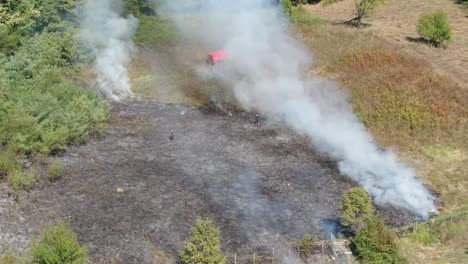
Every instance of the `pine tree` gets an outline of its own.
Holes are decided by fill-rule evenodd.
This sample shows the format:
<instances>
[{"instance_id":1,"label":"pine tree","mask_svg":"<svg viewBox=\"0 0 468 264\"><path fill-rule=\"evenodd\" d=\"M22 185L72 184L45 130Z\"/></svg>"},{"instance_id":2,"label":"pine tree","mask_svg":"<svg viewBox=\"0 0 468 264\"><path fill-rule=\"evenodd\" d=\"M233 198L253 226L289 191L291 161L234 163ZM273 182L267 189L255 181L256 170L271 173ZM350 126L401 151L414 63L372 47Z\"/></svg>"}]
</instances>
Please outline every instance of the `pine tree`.
<instances>
[{"instance_id":1,"label":"pine tree","mask_svg":"<svg viewBox=\"0 0 468 264\"><path fill-rule=\"evenodd\" d=\"M218 228L214 225L212 220L206 219L198 219L196 224L191 230L191 235L188 242L186 246L183 250L180 255L183 262L187 264L225 264L225 258L221 251L220 232Z\"/></svg>"},{"instance_id":2,"label":"pine tree","mask_svg":"<svg viewBox=\"0 0 468 264\"><path fill-rule=\"evenodd\" d=\"M349 226L353 228L357 231L363 227L365 221L372 216L374 212L374 208L371 199L367 193L363 188L356 187L350 189L343 194L343 199L341 221L343 226Z\"/></svg>"}]
</instances>

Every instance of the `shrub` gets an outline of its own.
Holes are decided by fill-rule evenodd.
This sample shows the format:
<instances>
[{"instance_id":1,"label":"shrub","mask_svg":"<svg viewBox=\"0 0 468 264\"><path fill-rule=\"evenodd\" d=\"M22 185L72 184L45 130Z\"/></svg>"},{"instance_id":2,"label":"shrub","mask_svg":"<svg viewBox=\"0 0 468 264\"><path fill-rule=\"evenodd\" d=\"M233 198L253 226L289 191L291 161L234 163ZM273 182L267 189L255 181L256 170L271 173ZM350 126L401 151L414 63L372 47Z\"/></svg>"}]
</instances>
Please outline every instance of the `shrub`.
<instances>
[{"instance_id":1,"label":"shrub","mask_svg":"<svg viewBox=\"0 0 468 264\"><path fill-rule=\"evenodd\" d=\"M14 169L8 173L7 180L9 184L13 189L15 191L25 190L29 190L32 189L37 182L38 180L36 173L36 171L32 170L28 171L30 172L25 172L20 169Z\"/></svg>"},{"instance_id":2,"label":"shrub","mask_svg":"<svg viewBox=\"0 0 468 264\"><path fill-rule=\"evenodd\" d=\"M123 0L123 5L124 15L127 15L131 14L138 17L144 15L154 15L155 11L153 7L158 5L157 1L153 0L154 1L148 0Z\"/></svg>"},{"instance_id":3,"label":"shrub","mask_svg":"<svg viewBox=\"0 0 468 264\"><path fill-rule=\"evenodd\" d=\"M301 255L307 258L309 257L312 252L313 246L315 241L313 237L305 235L299 242L299 251Z\"/></svg>"},{"instance_id":4,"label":"shrub","mask_svg":"<svg viewBox=\"0 0 468 264\"><path fill-rule=\"evenodd\" d=\"M388 264L395 263L403 263L404 261L400 256L398 247L395 242L395 238L394 236L385 224L382 219L374 215L366 221L364 228L358 232L356 236L352 241L354 250L358 257L362 261L361 263L382 263Z\"/></svg>"},{"instance_id":5,"label":"shrub","mask_svg":"<svg viewBox=\"0 0 468 264\"><path fill-rule=\"evenodd\" d=\"M302 4L306 4L312 1L308 0L291 0L291 4L294 6L296 6Z\"/></svg>"},{"instance_id":6,"label":"shrub","mask_svg":"<svg viewBox=\"0 0 468 264\"><path fill-rule=\"evenodd\" d=\"M191 235L189 241L183 250L180 255L183 262L187 264L225 264L225 258L222 254L221 250L220 233L218 228L214 226L212 220L208 220L198 219L196 224L191 230Z\"/></svg>"},{"instance_id":7,"label":"shrub","mask_svg":"<svg viewBox=\"0 0 468 264\"><path fill-rule=\"evenodd\" d=\"M333 4L339 2L343 1L341 0L322 0L321 3L325 5Z\"/></svg>"},{"instance_id":8,"label":"shrub","mask_svg":"<svg viewBox=\"0 0 468 264\"><path fill-rule=\"evenodd\" d=\"M452 38L452 32L450 24L448 22L446 13L442 11L437 11L433 13L428 13L421 16L418 23L417 29L420 36L429 40L433 45L437 47L441 46L446 47Z\"/></svg>"},{"instance_id":9,"label":"shrub","mask_svg":"<svg viewBox=\"0 0 468 264\"><path fill-rule=\"evenodd\" d=\"M291 0L282 0L282 4L283 12L286 18L287 17L291 17L292 13L292 4Z\"/></svg>"},{"instance_id":10,"label":"shrub","mask_svg":"<svg viewBox=\"0 0 468 264\"><path fill-rule=\"evenodd\" d=\"M55 159L50 165L48 169L48 173L49 177L50 180L54 180L58 178L62 175L64 167L64 165L62 161L58 159Z\"/></svg>"},{"instance_id":11,"label":"shrub","mask_svg":"<svg viewBox=\"0 0 468 264\"><path fill-rule=\"evenodd\" d=\"M31 256L31 263L38 264L78 264L85 263L88 258L88 252L87 247L80 245L77 238L70 225L64 223L60 223L56 226L48 226L43 232L40 241L33 241L32 247L29 252Z\"/></svg>"},{"instance_id":12,"label":"shrub","mask_svg":"<svg viewBox=\"0 0 468 264\"><path fill-rule=\"evenodd\" d=\"M359 28L360 24L361 26L362 18L369 15L376 10L378 6L382 4L385 0L356 0L356 9L357 17L355 18L356 22L356 24Z\"/></svg>"},{"instance_id":13,"label":"shrub","mask_svg":"<svg viewBox=\"0 0 468 264\"><path fill-rule=\"evenodd\" d=\"M373 216L374 210L371 198L363 188L356 187L350 189L343 194L343 202L342 207L341 222L343 226L350 226L357 230L361 229L366 221Z\"/></svg>"},{"instance_id":14,"label":"shrub","mask_svg":"<svg viewBox=\"0 0 468 264\"><path fill-rule=\"evenodd\" d=\"M2 151L0 149L0 179L8 175L8 173L16 169L20 169L20 167L13 154L8 153L10 152Z\"/></svg>"}]
</instances>

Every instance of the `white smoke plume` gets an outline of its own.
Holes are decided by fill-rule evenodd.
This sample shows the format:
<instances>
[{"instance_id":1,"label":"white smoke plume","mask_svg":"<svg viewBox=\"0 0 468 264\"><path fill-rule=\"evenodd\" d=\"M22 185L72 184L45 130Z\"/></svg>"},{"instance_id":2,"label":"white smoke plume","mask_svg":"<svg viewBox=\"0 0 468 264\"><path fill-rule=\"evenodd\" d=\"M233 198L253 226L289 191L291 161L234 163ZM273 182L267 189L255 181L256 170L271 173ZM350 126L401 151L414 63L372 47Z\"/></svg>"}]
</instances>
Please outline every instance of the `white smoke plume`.
<instances>
[{"instance_id":1,"label":"white smoke plume","mask_svg":"<svg viewBox=\"0 0 468 264\"><path fill-rule=\"evenodd\" d=\"M345 93L339 90L337 84L314 77L306 77L303 71L310 66L312 55L288 31L288 24L278 7L272 7L269 0L237 0L199 1L179 0L167 1L167 10L185 36L205 45L207 49L219 48L227 51L229 60L223 64L201 71L206 75L222 80L231 87L237 99L246 110L255 109L272 118L284 120L289 126L299 133L308 136L317 148L337 160L341 173L351 178L367 190L377 204L401 207L411 211L424 218L434 209L434 200L431 194L417 178L413 169L401 163L391 150L383 150L375 143L371 135L350 110Z\"/></svg>"},{"instance_id":2,"label":"white smoke plume","mask_svg":"<svg viewBox=\"0 0 468 264\"><path fill-rule=\"evenodd\" d=\"M134 47L132 39L136 30L139 21L131 15L126 18L121 17L121 1L105 0L87 0L83 8L84 16L82 23L80 35L87 45L92 51L95 58L95 69L97 76L97 83L102 94L110 99L118 101L133 95L131 88L127 67L130 61L130 56Z\"/></svg>"}]
</instances>

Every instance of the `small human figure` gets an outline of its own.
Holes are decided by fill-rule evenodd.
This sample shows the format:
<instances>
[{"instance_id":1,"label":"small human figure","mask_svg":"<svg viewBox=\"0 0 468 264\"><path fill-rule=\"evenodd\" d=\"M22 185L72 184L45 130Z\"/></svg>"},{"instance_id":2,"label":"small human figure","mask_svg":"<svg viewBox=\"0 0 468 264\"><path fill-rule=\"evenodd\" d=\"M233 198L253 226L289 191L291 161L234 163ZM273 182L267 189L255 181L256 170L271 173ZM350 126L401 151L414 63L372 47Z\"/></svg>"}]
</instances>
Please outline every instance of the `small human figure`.
<instances>
[{"instance_id":1,"label":"small human figure","mask_svg":"<svg viewBox=\"0 0 468 264\"><path fill-rule=\"evenodd\" d=\"M171 131L171 136L170 134L169 138L172 142L174 139L174 135L173 131Z\"/></svg>"},{"instance_id":2,"label":"small human figure","mask_svg":"<svg viewBox=\"0 0 468 264\"><path fill-rule=\"evenodd\" d=\"M255 116L255 124L256 126L260 126L260 115L257 113Z\"/></svg>"}]
</instances>

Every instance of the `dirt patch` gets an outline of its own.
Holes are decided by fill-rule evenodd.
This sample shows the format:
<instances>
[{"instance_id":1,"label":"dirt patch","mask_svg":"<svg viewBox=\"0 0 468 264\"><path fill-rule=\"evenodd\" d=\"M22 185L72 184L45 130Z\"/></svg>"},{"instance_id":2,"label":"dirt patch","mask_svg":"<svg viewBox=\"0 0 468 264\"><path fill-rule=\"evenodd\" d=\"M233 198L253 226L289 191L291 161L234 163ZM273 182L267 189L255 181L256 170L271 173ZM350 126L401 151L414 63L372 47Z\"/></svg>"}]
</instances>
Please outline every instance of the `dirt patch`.
<instances>
[{"instance_id":1,"label":"dirt patch","mask_svg":"<svg viewBox=\"0 0 468 264\"><path fill-rule=\"evenodd\" d=\"M183 245L191 226L198 217L212 217L221 229L224 250L228 253L248 254L254 247L274 248L273 239L301 238L306 233L320 238L329 227L325 224L338 217L342 192L355 184L337 173L335 163L313 151L309 146L307 140L294 134L280 124L263 121L260 127L253 124L254 116L248 113L221 114L186 106L155 103L133 102L115 105L111 125L105 138L92 140L82 147L72 148L64 154L65 174L60 180L27 193L20 193L16 200L3 192L0 196L0 254L12 246L24 252L30 240L47 223L61 219L70 220L82 242L88 245L94 259L119 259L126 263L151 263L156 253L162 251L176 255ZM406 212L388 208L380 211L392 226L411 222L414 218Z\"/></svg>"}]
</instances>

